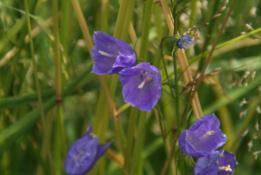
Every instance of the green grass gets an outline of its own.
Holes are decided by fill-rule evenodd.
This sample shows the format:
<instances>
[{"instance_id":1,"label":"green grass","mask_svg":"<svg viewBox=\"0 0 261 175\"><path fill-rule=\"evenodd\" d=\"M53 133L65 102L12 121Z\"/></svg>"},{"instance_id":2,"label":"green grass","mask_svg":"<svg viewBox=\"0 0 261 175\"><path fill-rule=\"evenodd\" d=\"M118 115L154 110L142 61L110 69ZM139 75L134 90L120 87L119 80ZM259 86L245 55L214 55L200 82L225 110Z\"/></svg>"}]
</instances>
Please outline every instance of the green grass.
<instances>
[{"instance_id":1,"label":"green grass","mask_svg":"<svg viewBox=\"0 0 261 175\"><path fill-rule=\"evenodd\" d=\"M236 154L238 164L234 174L239 175L261 175L261 156L253 156L256 152L261 150L261 132L258 127L261 123L261 25L261 2L257 0L248 1L238 0L231 9L232 0L228 4L218 18L212 18L222 6L223 0L210 1L202 0L167 0L169 10L168 15L173 16L175 23L175 34L183 35L194 25L194 30L188 35L196 37L196 43L186 51L186 58L191 68L190 72L195 81L191 86L185 83L179 59L175 55L177 49L173 51L174 43L173 39L167 39L160 45L163 38L170 35L163 8L152 0L141 1L133 0L91 0L50 1L38 0L34 1L2 0L0 4L0 175L28 175L65 174L63 167L64 160L69 147L84 134L89 125L93 126L94 134L98 136L101 144L112 140L111 153L106 153L88 174L93 175L124 175L192 174L196 159L184 155L180 150L176 141L179 132L190 127L196 119L197 113L195 113L189 99L192 85L196 89L201 107L204 115L214 113L220 118L222 130L229 136L225 148ZM136 51L137 63L148 62L160 69L162 77L162 95L156 107L150 112L144 112L125 104L121 91L122 87L117 75L96 76L90 72L93 63L90 52L93 46L92 36L95 31L103 31L129 43ZM195 78L196 72L200 73L203 69L203 79ZM232 12L227 21L225 20L230 8ZM218 34L223 24L224 29L219 37ZM245 24L250 24L254 29L246 28ZM218 72L212 73L216 68L221 68ZM118 109L123 109L117 116ZM206 59L211 56L208 63ZM203 65L207 66L205 72ZM213 46L216 39L217 43ZM244 99L247 103L243 104Z\"/></svg>"}]
</instances>

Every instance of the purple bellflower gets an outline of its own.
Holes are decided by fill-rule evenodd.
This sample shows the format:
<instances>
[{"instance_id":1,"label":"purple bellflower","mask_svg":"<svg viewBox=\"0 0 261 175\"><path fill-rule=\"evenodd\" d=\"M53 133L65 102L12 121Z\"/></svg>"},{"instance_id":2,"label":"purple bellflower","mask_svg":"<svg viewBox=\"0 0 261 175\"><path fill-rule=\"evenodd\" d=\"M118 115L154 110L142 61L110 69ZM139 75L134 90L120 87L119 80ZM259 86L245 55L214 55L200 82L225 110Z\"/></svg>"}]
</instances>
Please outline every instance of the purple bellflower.
<instances>
[{"instance_id":1,"label":"purple bellflower","mask_svg":"<svg viewBox=\"0 0 261 175\"><path fill-rule=\"evenodd\" d=\"M82 175L90 171L93 167L98 159L105 153L107 148L111 145L111 141L105 144L99 144L98 141L98 137L92 135L92 129L90 126L89 128L85 135L76 141L70 148L67 154L64 165L65 172L69 175Z\"/></svg>"},{"instance_id":2,"label":"purple bellflower","mask_svg":"<svg viewBox=\"0 0 261 175\"><path fill-rule=\"evenodd\" d=\"M134 65L136 61L136 57L135 53L131 47L131 46L126 43L126 42L113 37L103 32L99 31L95 32L94 33L93 38L95 45L91 52L91 54L95 63L92 68L92 73L99 74L97 75L111 74L118 73L123 69L127 67L130 67Z\"/></svg>"},{"instance_id":3,"label":"purple bellflower","mask_svg":"<svg viewBox=\"0 0 261 175\"><path fill-rule=\"evenodd\" d=\"M232 175L233 170L235 169L236 163L235 155L234 154L224 150L218 150L220 151L210 153L208 156L206 156L199 158L194 169L194 174L197 175Z\"/></svg>"},{"instance_id":4,"label":"purple bellflower","mask_svg":"<svg viewBox=\"0 0 261 175\"><path fill-rule=\"evenodd\" d=\"M143 111L151 111L154 106L156 105L158 100L161 96L161 76L159 70L155 67L151 65L148 63L141 63L137 65L130 68L126 68L122 70L119 74L119 78L122 84L123 84L123 88L122 92L125 102L129 103L134 107L136 107Z\"/></svg>"},{"instance_id":5,"label":"purple bellflower","mask_svg":"<svg viewBox=\"0 0 261 175\"><path fill-rule=\"evenodd\" d=\"M188 49L192 43L194 43L195 40L191 37L186 36L182 36L178 41L177 43L177 47L181 49Z\"/></svg>"},{"instance_id":6,"label":"purple bellflower","mask_svg":"<svg viewBox=\"0 0 261 175\"><path fill-rule=\"evenodd\" d=\"M201 119L197 119L195 123L188 129L190 130L186 130L182 133L181 134L179 138L179 144L180 148L185 154L196 157L200 157L205 156L214 151L218 148L225 144L226 140L226 136L220 129L220 124L219 119L214 115L216 114L211 114L206 116Z\"/></svg>"}]
</instances>

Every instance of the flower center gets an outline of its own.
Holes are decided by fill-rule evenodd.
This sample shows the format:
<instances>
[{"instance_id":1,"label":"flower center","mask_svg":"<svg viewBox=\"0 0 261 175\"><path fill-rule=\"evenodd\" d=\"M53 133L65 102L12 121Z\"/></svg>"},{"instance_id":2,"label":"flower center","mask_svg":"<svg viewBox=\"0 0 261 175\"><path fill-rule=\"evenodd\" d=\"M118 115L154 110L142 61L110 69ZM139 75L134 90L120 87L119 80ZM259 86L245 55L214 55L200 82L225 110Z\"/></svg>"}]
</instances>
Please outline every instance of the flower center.
<instances>
[{"instance_id":1,"label":"flower center","mask_svg":"<svg viewBox=\"0 0 261 175\"><path fill-rule=\"evenodd\" d=\"M212 131L209 131L201 137L200 138L200 139L204 139L209 136L213 134L214 133L213 129Z\"/></svg>"},{"instance_id":2,"label":"flower center","mask_svg":"<svg viewBox=\"0 0 261 175\"><path fill-rule=\"evenodd\" d=\"M141 70L141 77L142 81L139 85L138 88L141 89L143 88L145 84L147 84L153 80L151 73L144 70Z\"/></svg>"},{"instance_id":3,"label":"flower center","mask_svg":"<svg viewBox=\"0 0 261 175\"><path fill-rule=\"evenodd\" d=\"M230 166L231 165L229 165L225 166L219 167L219 170L224 171L232 172L232 170Z\"/></svg>"},{"instance_id":4,"label":"flower center","mask_svg":"<svg viewBox=\"0 0 261 175\"><path fill-rule=\"evenodd\" d=\"M193 137L191 136L189 136L189 140L191 144L195 146L195 145L199 143L203 140L207 138L207 137L211 135L216 131L212 130L205 133L205 134L197 139L193 139Z\"/></svg>"},{"instance_id":5,"label":"flower center","mask_svg":"<svg viewBox=\"0 0 261 175\"><path fill-rule=\"evenodd\" d=\"M113 57L113 55L100 50L97 52L104 56L111 57Z\"/></svg>"}]
</instances>

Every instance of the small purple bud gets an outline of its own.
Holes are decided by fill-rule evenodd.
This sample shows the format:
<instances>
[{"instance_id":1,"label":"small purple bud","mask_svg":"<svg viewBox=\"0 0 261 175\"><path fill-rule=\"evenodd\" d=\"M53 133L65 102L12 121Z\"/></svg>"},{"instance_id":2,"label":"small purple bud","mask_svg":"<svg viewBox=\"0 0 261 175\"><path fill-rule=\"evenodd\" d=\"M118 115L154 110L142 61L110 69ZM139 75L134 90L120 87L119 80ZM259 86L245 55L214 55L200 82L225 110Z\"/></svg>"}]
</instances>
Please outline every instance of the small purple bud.
<instances>
[{"instance_id":1,"label":"small purple bud","mask_svg":"<svg viewBox=\"0 0 261 175\"><path fill-rule=\"evenodd\" d=\"M220 123L218 119L215 115L216 114L211 114L206 116L201 119L197 119L195 123L191 126L189 130L185 130L179 137L179 144L180 148L185 154L196 157L200 157L205 156L214 151L218 148L225 144L226 140L226 136L220 129Z\"/></svg>"},{"instance_id":2,"label":"small purple bud","mask_svg":"<svg viewBox=\"0 0 261 175\"><path fill-rule=\"evenodd\" d=\"M130 67L134 65L136 61L136 57L135 53L131 47L124 41L113 37L105 33L100 31L95 31L97 32L94 32L93 38L95 45L91 52L92 57L95 62L92 68L92 73L99 74L97 75L112 74L119 73L121 70L127 67Z\"/></svg>"},{"instance_id":3,"label":"small purple bud","mask_svg":"<svg viewBox=\"0 0 261 175\"><path fill-rule=\"evenodd\" d=\"M92 135L92 129L90 126L89 128L85 135L79 139L75 142L73 144L70 148L67 154L64 165L65 172L69 175L82 175L90 171L93 167L98 159L104 154L106 150L111 144L111 142L105 144L101 144L101 146L98 142L98 137Z\"/></svg>"},{"instance_id":4,"label":"small purple bud","mask_svg":"<svg viewBox=\"0 0 261 175\"><path fill-rule=\"evenodd\" d=\"M123 84L123 88L122 92L125 102L129 103L134 107L136 107L143 111L151 111L158 101L161 96L161 76L159 70L155 67L151 65L148 63L141 63L137 65L130 68L126 68L122 70L119 74L119 78L122 84Z\"/></svg>"},{"instance_id":5,"label":"small purple bud","mask_svg":"<svg viewBox=\"0 0 261 175\"><path fill-rule=\"evenodd\" d=\"M186 36L182 36L178 41L177 43L177 47L181 49L188 49L192 43L194 43L195 40L191 37Z\"/></svg>"}]
</instances>

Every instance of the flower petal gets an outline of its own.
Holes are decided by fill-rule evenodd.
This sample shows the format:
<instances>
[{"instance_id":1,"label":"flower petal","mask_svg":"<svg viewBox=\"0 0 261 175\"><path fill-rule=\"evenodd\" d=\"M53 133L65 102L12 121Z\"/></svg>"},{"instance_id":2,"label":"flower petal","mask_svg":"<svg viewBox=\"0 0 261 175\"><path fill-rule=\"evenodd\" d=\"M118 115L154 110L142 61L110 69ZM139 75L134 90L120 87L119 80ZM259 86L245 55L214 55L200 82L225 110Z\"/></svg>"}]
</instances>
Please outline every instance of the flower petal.
<instances>
[{"instance_id":1,"label":"flower petal","mask_svg":"<svg viewBox=\"0 0 261 175\"><path fill-rule=\"evenodd\" d=\"M206 156L199 158L194 168L194 174L197 175L232 175L233 170L235 169L236 163L235 155L234 154L224 150L218 150L220 151L213 152Z\"/></svg>"},{"instance_id":2,"label":"flower petal","mask_svg":"<svg viewBox=\"0 0 261 175\"><path fill-rule=\"evenodd\" d=\"M97 137L87 136L83 136L83 137L76 141L70 148L67 154L64 165L65 170L67 174L72 175L80 175L84 174L90 170L93 166L93 162L96 161L96 157L98 149L98 139Z\"/></svg>"},{"instance_id":3,"label":"flower petal","mask_svg":"<svg viewBox=\"0 0 261 175\"><path fill-rule=\"evenodd\" d=\"M137 107L141 110L146 111L151 111L153 107L157 104L157 102L161 95L161 77L159 72L158 69L151 65L147 63L141 63L131 68L127 68L123 69L120 73L119 78L122 84L124 84L122 92L125 102L130 103L133 107ZM143 71L146 75L150 75L148 77L148 82L146 79L142 79L142 73ZM147 82L142 85L141 89L140 86L143 81Z\"/></svg>"},{"instance_id":4,"label":"flower petal","mask_svg":"<svg viewBox=\"0 0 261 175\"><path fill-rule=\"evenodd\" d=\"M193 42L194 44L195 40L192 38L187 36L183 36L178 40L177 45L177 47L181 49L188 49Z\"/></svg>"},{"instance_id":5,"label":"flower petal","mask_svg":"<svg viewBox=\"0 0 261 175\"><path fill-rule=\"evenodd\" d=\"M221 154L218 163L219 168L218 175L232 175L232 173L236 166L236 159L235 154L229 152L224 150L219 150L221 151L217 151Z\"/></svg>"},{"instance_id":6,"label":"flower petal","mask_svg":"<svg viewBox=\"0 0 261 175\"><path fill-rule=\"evenodd\" d=\"M135 53L131 47L124 41L115 38L103 32L97 31L99 32L95 32L93 38L95 45L91 52L92 57L95 62L92 69L92 73L99 74L97 75L111 74L118 73L123 69L127 67L130 67L134 65L136 61L136 57Z\"/></svg>"},{"instance_id":7,"label":"flower petal","mask_svg":"<svg viewBox=\"0 0 261 175\"><path fill-rule=\"evenodd\" d=\"M98 145L98 151L96 157L96 159L98 159L103 155L104 155L106 151L110 146L112 143L113 142L109 142L105 144L102 144Z\"/></svg>"},{"instance_id":8,"label":"flower petal","mask_svg":"<svg viewBox=\"0 0 261 175\"><path fill-rule=\"evenodd\" d=\"M202 157L198 159L194 168L194 174L197 175L217 175L218 169L218 164L217 162L219 158L220 154L216 152L212 153L207 156Z\"/></svg>"},{"instance_id":9,"label":"flower petal","mask_svg":"<svg viewBox=\"0 0 261 175\"><path fill-rule=\"evenodd\" d=\"M226 140L226 135L219 129L220 123L217 117L213 114L205 116L201 119L197 119L195 123L191 126L189 130L185 130L180 136L179 140L180 148L185 154L196 157L200 157L205 156L214 151L221 146L225 144Z\"/></svg>"}]
</instances>

